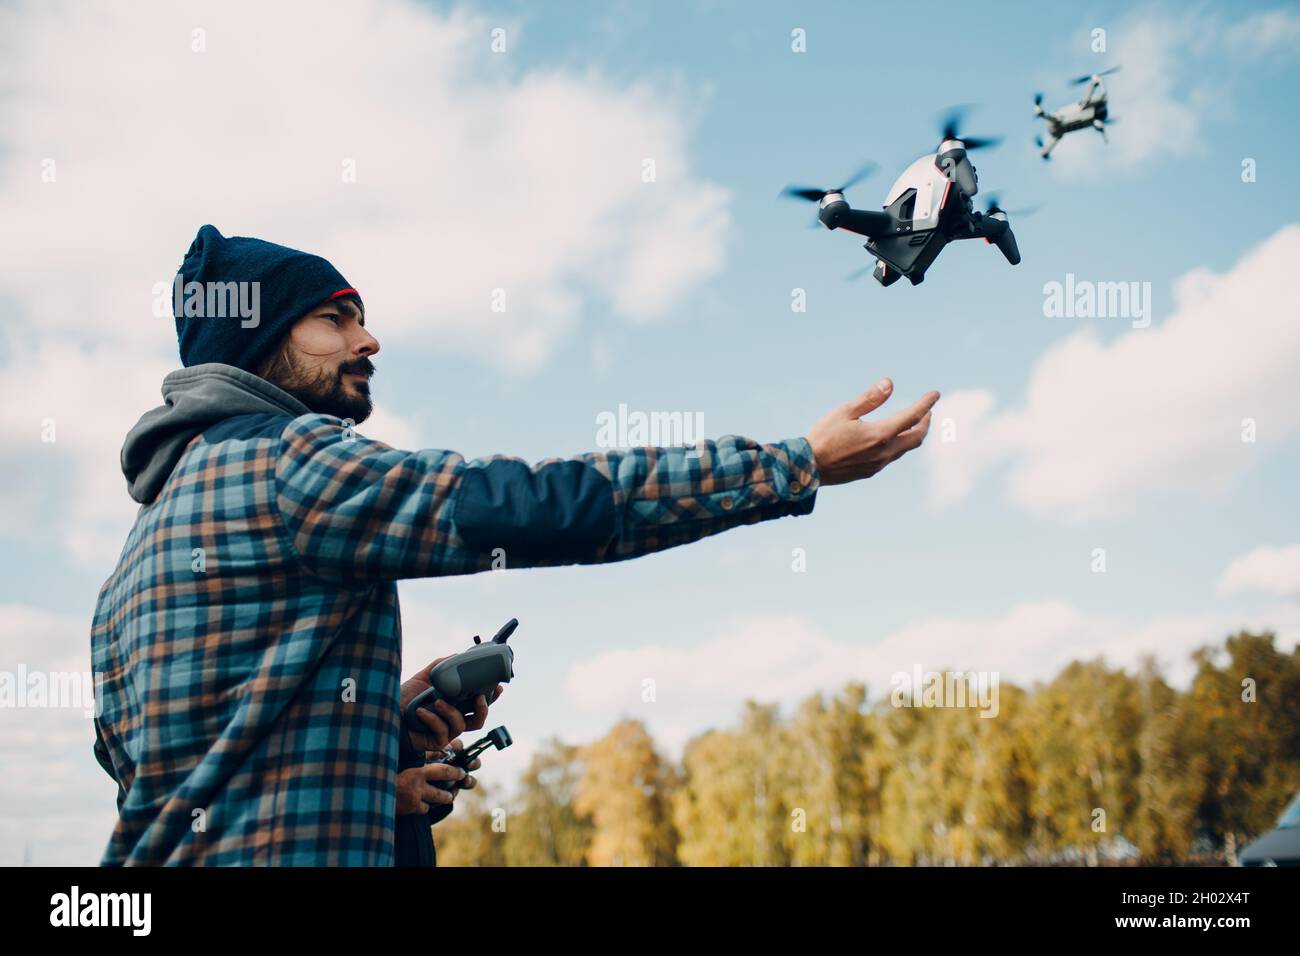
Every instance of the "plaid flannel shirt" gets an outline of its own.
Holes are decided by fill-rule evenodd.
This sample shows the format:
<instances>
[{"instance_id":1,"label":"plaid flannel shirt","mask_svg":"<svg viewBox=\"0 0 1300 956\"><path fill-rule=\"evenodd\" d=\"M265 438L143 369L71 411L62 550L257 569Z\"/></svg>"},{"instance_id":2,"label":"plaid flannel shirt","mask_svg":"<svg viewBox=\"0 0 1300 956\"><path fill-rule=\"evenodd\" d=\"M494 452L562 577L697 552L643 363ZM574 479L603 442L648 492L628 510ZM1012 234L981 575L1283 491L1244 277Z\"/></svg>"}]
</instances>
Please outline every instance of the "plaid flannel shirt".
<instances>
[{"instance_id":1,"label":"plaid flannel shirt","mask_svg":"<svg viewBox=\"0 0 1300 956\"><path fill-rule=\"evenodd\" d=\"M192 439L156 499L142 507L114 572L101 588L92 629L93 667L102 678L96 752L119 785L119 820L103 857L103 864L392 865L398 761L401 634L396 580L488 570L502 551L509 567L614 562L688 543L745 523L812 512L818 480L811 449L803 438L766 445L731 436L692 449L643 448L528 464L508 457L468 461L448 450L401 451L362 436L331 415L249 414L227 419Z\"/></svg>"}]
</instances>

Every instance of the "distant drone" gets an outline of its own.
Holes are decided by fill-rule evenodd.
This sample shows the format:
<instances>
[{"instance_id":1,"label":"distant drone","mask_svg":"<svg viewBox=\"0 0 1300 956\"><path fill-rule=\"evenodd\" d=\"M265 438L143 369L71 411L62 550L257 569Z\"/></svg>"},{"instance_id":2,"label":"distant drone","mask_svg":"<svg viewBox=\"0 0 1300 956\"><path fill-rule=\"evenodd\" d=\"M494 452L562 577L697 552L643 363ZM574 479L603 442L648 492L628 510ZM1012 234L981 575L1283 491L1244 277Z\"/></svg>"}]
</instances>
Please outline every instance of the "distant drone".
<instances>
[{"instance_id":1,"label":"distant drone","mask_svg":"<svg viewBox=\"0 0 1300 956\"><path fill-rule=\"evenodd\" d=\"M1042 150L1041 155L1043 159L1049 159L1053 148L1066 133L1091 127L1101 133L1104 141L1108 141L1106 135L1106 125L1116 120L1108 117L1107 93L1102 77L1116 72L1121 68L1117 66L1102 72L1083 76L1070 81L1072 85L1090 83L1082 98L1076 103L1070 103L1051 113L1044 111L1042 105L1043 93L1035 94L1035 115L1047 120L1049 141L1045 147L1041 136L1035 142Z\"/></svg>"},{"instance_id":2,"label":"distant drone","mask_svg":"<svg viewBox=\"0 0 1300 956\"><path fill-rule=\"evenodd\" d=\"M818 220L828 229L844 229L869 238L863 247L876 257L873 276L885 287L906 276L914 286L922 282L926 271L949 241L981 237L996 246L1013 266L1022 261L1006 213L992 197L984 213L974 210L972 199L978 192L977 174L966 153L971 150L994 145L1000 141L961 136L957 128L964 111L952 110L944 123L939 149L916 160L901 175L886 196L883 211L852 209L844 197L844 191L874 171L875 164L867 164L840 187L829 189L789 186L782 194L819 203Z\"/></svg>"}]
</instances>

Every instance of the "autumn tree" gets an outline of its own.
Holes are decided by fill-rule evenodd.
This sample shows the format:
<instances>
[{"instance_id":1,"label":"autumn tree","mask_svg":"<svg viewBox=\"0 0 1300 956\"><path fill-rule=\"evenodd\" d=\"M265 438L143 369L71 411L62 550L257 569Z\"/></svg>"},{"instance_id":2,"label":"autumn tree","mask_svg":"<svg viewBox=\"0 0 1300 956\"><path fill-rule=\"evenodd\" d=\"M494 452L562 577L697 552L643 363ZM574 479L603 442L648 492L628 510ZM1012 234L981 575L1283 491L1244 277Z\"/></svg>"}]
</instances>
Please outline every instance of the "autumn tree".
<instances>
[{"instance_id":1,"label":"autumn tree","mask_svg":"<svg viewBox=\"0 0 1300 956\"><path fill-rule=\"evenodd\" d=\"M578 814L574 805L583 770L580 758L580 748L553 739L545 744L533 757L521 778L515 802L516 809L506 844L506 862L513 866L579 866L585 864L593 828L591 820Z\"/></svg>"},{"instance_id":2,"label":"autumn tree","mask_svg":"<svg viewBox=\"0 0 1300 956\"><path fill-rule=\"evenodd\" d=\"M481 783L473 789L460 791L456 798L453 812L433 828L438 866L506 866L505 845L509 827L508 813L497 798L498 791L485 787Z\"/></svg>"},{"instance_id":3,"label":"autumn tree","mask_svg":"<svg viewBox=\"0 0 1300 956\"><path fill-rule=\"evenodd\" d=\"M574 812L592 821L593 830L586 854L587 863L594 866L652 866L671 865L676 862L676 833L672 823L670 805L674 776L672 769L661 759L645 726L638 720L624 720L614 726L604 737L585 748L582 753L583 770L574 801Z\"/></svg>"},{"instance_id":4,"label":"autumn tree","mask_svg":"<svg viewBox=\"0 0 1300 956\"><path fill-rule=\"evenodd\" d=\"M673 799L674 820L681 839L678 852L681 863L697 866L779 865L787 862L782 839L791 822L781 796L787 777L799 771L792 762L799 758L784 747L785 733L775 706L765 706L747 702L738 728L734 731L710 731L691 741L685 750L681 783Z\"/></svg>"},{"instance_id":5,"label":"autumn tree","mask_svg":"<svg viewBox=\"0 0 1300 956\"><path fill-rule=\"evenodd\" d=\"M1300 787L1300 661L1295 650L1289 655L1275 650L1273 634L1254 635L1242 632L1228 638L1223 649L1203 648L1193 656L1197 669L1188 697L1191 712L1191 746L1206 759L1206 775L1196 814L1204 835L1220 848L1231 863L1242 839L1271 829L1277 815Z\"/></svg>"}]
</instances>

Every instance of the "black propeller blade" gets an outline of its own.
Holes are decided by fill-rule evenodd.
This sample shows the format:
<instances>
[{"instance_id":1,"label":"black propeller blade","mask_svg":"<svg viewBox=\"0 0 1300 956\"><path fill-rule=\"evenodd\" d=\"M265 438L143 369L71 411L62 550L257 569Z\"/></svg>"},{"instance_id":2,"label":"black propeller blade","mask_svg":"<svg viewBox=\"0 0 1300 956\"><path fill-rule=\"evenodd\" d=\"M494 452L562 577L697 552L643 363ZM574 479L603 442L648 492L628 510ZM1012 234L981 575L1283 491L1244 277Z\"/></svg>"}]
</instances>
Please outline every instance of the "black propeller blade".
<instances>
[{"instance_id":1,"label":"black propeller blade","mask_svg":"<svg viewBox=\"0 0 1300 956\"><path fill-rule=\"evenodd\" d=\"M1089 74L1073 79L1069 81L1070 85L1080 85L1091 80L1094 76L1101 77L1109 75L1119 71L1122 66L1116 66L1101 72L1093 74Z\"/></svg>"},{"instance_id":2,"label":"black propeller blade","mask_svg":"<svg viewBox=\"0 0 1300 956\"><path fill-rule=\"evenodd\" d=\"M1005 209L1000 206L1000 197L995 193L988 196L987 206L985 211L985 215L992 215L996 213L1001 213L1008 216L1025 216L1030 215L1039 209L1042 205L1036 205L1028 207L1023 207L1015 209Z\"/></svg>"},{"instance_id":3,"label":"black propeller blade","mask_svg":"<svg viewBox=\"0 0 1300 956\"><path fill-rule=\"evenodd\" d=\"M971 108L971 105L960 105L951 108L942 120L941 142L952 139L960 140L967 150L981 149L997 145L1003 140L999 137L993 138L969 137L960 134L960 125Z\"/></svg>"},{"instance_id":4,"label":"black propeller blade","mask_svg":"<svg viewBox=\"0 0 1300 956\"><path fill-rule=\"evenodd\" d=\"M873 262L873 264L865 266L845 276L845 281L855 281L863 277L872 273L875 267Z\"/></svg>"},{"instance_id":5,"label":"black propeller blade","mask_svg":"<svg viewBox=\"0 0 1300 956\"><path fill-rule=\"evenodd\" d=\"M830 190L820 190L809 187L797 187L792 185L787 187L782 191L782 195L792 198L798 198L810 201L819 202Z\"/></svg>"},{"instance_id":6,"label":"black propeller blade","mask_svg":"<svg viewBox=\"0 0 1300 956\"><path fill-rule=\"evenodd\" d=\"M827 189L819 189L811 187L789 185L782 191L782 195L814 202L819 202L827 195L833 193L842 193L870 175L878 168L875 163L869 161L852 174L841 186Z\"/></svg>"},{"instance_id":7,"label":"black propeller blade","mask_svg":"<svg viewBox=\"0 0 1300 956\"><path fill-rule=\"evenodd\" d=\"M1043 93L1037 92L1034 97L1034 102L1036 106L1041 106L1043 99Z\"/></svg>"},{"instance_id":8,"label":"black propeller blade","mask_svg":"<svg viewBox=\"0 0 1300 956\"><path fill-rule=\"evenodd\" d=\"M841 193L871 175L879 167L873 162L868 161L861 167L841 186L835 191Z\"/></svg>"}]
</instances>

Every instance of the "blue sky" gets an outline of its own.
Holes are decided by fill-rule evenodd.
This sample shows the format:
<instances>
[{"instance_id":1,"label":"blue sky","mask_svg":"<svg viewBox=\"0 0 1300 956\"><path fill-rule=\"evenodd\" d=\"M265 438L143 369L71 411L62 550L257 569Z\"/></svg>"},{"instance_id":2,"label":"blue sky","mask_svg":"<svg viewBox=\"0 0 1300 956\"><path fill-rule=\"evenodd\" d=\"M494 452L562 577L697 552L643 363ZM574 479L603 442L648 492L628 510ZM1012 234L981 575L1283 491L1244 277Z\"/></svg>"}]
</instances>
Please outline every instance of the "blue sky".
<instances>
[{"instance_id":1,"label":"blue sky","mask_svg":"<svg viewBox=\"0 0 1300 956\"><path fill-rule=\"evenodd\" d=\"M326 253L365 295L380 344L373 436L399 444L538 459L593 449L597 414L619 408L702 413L708 435L739 434L766 441L802 435L825 411L888 374L902 403L936 387L960 437L947 452L936 440L862 485L824 490L811 517L765 524L621 566L500 573L402 584L408 670L518 616L517 677L497 711L518 745L492 762L506 781L547 735L587 741L624 715L643 717L674 754L689 735L731 720L746 696L786 703L860 679L879 691L894 666L994 668L1015 681L1047 677L1074 654L1130 665L1146 649L1172 663L1235 626L1273 626L1289 648L1299 628L1295 477L1300 463L1295 292L1288 287L1300 214L1292 185L1300 12L1296 5L954 5L936 19L887 4L476 4L473 10L375 0L303 36L291 8L254 29L251 8L113 12L96 30L57 26L40 10L16 5L4 17L25 51L0 69L16 122L0 135L0 197L14 214L0 227L6 475L14 490L0 528L0 594L10 658L40 667L85 657L93 603L132 518L114 452L177 358L169 323L148 317L149 282L169 276L200 223ZM848 195L859 206L879 205L898 171L937 144L938 114L955 103L976 103L967 127L1005 142L975 156L983 191L1040 211L1014 223L1024 261L1014 269L982 242L949 246L920 287L843 281L868 258L851 235L806 229L813 208L776 197L788 182L831 185L869 158L882 168ZM21 714L0 786L0 860L94 863L112 825L112 787L92 762L90 725L63 714ZM1076 95L1067 78L1114 64L1111 145L1089 132L1066 138L1046 165L1034 149L1033 92L1054 108ZM1152 328L1134 330L1125 319L1046 319L1042 287L1065 277L1152 284ZM104 46L144 58L140 74L96 71ZM486 310L487 290L500 284L522 305L502 321ZM47 413L59 420L59 447L41 446L36 422ZM935 502L956 468L975 476L968 490ZM335 172L342 157L358 157L358 182L344 190ZM658 182L637 183L641 156L657 159ZM505 27L509 52L490 53L491 28ZM1259 441L1242 443L1236 423L1257 419ZM58 184L38 181L44 158L58 160ZM1107 53L1089 50L1094 28L1107 30ZM807 31L807 53L790 51L793 28ZM790 311L793 288L807 290L807 312ZM791 572L793 548L807 552L808 572ZM205 28L205 53L190 49L193 26ZM1245 157L1257 160L1257 181L1241 182ZM1106 573L1090 570L1097 547L1106 549ZM655 703L640 697L647 676L659 687Z\"/></svg>"}]
</instances>

